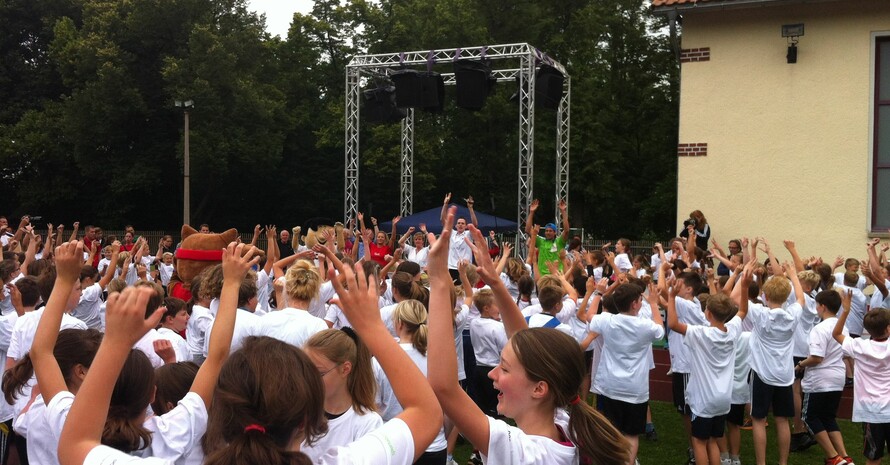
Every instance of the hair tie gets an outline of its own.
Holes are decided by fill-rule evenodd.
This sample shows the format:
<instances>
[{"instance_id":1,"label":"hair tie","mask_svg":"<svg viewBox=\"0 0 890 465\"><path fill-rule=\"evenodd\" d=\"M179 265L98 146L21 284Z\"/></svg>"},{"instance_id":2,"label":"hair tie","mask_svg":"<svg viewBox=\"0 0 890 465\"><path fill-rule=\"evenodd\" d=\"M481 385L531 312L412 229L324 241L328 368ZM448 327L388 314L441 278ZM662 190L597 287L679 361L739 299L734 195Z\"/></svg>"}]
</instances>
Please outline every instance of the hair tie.
<instances>
[{"instance_id":1,"label":"hair tie","mask_svg":"<svg viewBox=\"0 0 890 465\"><path fill-rule=\"evenodd\" d=\"M261 434L265 434L266 433L266 429L262 426L258 424L250 424L245 427L243 431L245 434L251 431L257 431L261 433Z\"/></svg>"},{"instance_id":2,"label":"hair tie","mask_svg":"<svg viewBox=\"0 0 890 465\"><path fill-rule=\"evenodd\" d=\"M580 403L581 401L580 397L579 395L575 395L570 401L569 404L572 405L576 405Z\"/></svg>"},{"instance_id":3,"label":"hair tie","mask_svg":"<svg viewBox=\"0 0 890 465\"><path fill-rule=\"evenodd\" d=\"M356 332L355 332L353 328L346 326L343 327L339 329L354 341L354 342L358 343L358 336Z\"/></svg>"}]
</instances>

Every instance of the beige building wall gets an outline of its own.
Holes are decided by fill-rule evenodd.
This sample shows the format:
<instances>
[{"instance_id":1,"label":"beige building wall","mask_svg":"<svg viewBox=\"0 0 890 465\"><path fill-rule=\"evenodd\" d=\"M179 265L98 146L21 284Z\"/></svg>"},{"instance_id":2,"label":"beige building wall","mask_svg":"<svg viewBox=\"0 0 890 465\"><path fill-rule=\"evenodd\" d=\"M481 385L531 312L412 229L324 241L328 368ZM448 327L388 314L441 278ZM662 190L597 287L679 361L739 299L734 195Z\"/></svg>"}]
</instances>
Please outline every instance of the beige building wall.
<instances>
[{"instance_id":1,"label":"beige building wall","mask_svg":"<svg viewBox=\"0 0 890 465\"><path fill-rule=\"evenodd\" d=\"M683 63L682 68L679 144L707 143L707 156L680 156L678 182L678 228L691 210L702 209L712 226L713 235L724 245L731 238L762 235L786 258L782 239L794 239L802 256L820 255L827 259L840 255L864 258L870 218L872 64L874 35L890 33L890 0L852 0L846 1L683 13L682 49L710 47L710 61ZM805 35L800 38L797 64L786 64L787 39L780 36L782 24L805 23Z\"/></svg>"}]
</instances>

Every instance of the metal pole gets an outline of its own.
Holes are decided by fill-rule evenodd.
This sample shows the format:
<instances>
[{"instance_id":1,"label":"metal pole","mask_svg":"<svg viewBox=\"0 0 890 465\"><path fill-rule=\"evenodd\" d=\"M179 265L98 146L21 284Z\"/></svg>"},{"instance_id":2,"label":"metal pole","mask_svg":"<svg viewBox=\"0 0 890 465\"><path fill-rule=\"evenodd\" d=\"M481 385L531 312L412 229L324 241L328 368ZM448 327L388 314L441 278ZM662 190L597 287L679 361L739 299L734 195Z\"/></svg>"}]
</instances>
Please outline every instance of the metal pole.
<instances>
[{"instance_id":1,"label":"metal pole","mask_svg":"<svg viewBox=\"0 0 890 465\"><path fill-rule=\"evenodd\" d=\"M187 108L184 111L184 185L183 212L183 225L190 225L190 166L189 143L189 112Z\"/></svg>"}]
</instances>

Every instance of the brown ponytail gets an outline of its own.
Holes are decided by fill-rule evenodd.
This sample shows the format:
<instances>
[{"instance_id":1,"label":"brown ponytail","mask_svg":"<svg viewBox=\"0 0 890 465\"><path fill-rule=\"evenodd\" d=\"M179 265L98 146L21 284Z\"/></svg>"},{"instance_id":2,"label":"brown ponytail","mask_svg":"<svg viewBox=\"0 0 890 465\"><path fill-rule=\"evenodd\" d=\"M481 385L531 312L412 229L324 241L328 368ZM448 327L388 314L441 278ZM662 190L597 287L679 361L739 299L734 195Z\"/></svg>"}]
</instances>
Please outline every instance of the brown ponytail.
<instances>
[{"instance_id":1,"label":"brown ponytail","mask_svg":"<svg viewBox=\"0 0 890 465\"><path fill-rule=\"evenodd\" d=\"M509 341L529 379L536 382L543 381L547 383L552 397L554 408L567 408L570 418L568 426L569 438L579 450L582 463L586 461L600 465L625 465L629 459L629 443L613 425L599 413L579 398L582 379L586 373L584 355L576 341L571 337L555 329L543 328L519 330Z\"/></svg>"},{"instance_id":2,"label":"brown ponytail","mask_svg":"<svg viewBox=\"0 0 890 465\"><path fill-rule=\"evenodd\" d=\"M100 443L128 453L146 448L151 442L152 438L151 432L145 428L143 424L144 414L148 406L155 387L154 370L146 355L138 349L131 349L113 389L108 413L104 429Z\"/></svg>"},{"instance_id":3,"label":"brown ponytail","mask_svg":"<svg viewBox=\"0 0 890 465\"><path fill-rule=\"evenodd\" d=\"M94 329L83 330L79 329L63 329L59 334L53 352L66 383L70 390L74 366L81 365L88 368L92 363L102 339L102 333ZM24 387L35 373L30 356L27 354L11 368L4 373L2 383L2 390L7 403L13 404L18 396L23 394Z\"/></svg>"}]
</instances>

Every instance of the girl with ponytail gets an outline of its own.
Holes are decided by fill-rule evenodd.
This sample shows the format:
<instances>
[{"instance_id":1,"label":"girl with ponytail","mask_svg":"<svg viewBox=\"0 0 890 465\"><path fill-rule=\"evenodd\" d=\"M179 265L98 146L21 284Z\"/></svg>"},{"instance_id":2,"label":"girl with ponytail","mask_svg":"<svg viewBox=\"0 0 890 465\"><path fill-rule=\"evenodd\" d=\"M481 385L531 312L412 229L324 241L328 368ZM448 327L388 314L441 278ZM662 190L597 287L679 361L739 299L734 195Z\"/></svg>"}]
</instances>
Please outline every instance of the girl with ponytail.
<instances>
[{"instance_id":1,"label":"girl with ponytail","mask_svg":"<svg viewBox=\"0 0 890 465\"><path fill-rule=\"evenodd\" d=\"M156 292L151 287L139 286L125 289L123 293L112 293L107 300L106 332L91 368L76 397L69 393L61 393L46 405L46 417L50 418L46 436L59 438L59 463L68 464L97 463L141 463L140 456L150 463L181 464L201 464L203 460L198 441L206 432L208 415L206 406L210 405L220 368L227 357L232 338L240 283L250 267L258 261L253 248L242 257L242 246L230 245L224 256L223 273L225 277L219 309L215 320L207 358L196 374L190 390L173 409L161 416L144 418L154 390L154 372L146 356L131 347L157 325L163 313ZM72 243L60 245L55 254L60 276L39 327L32 351L40 387L58 392L58 381L53 375L53 361L39 349L38 340L47 337L43 327L53 305L56 294L66 292L63 270L71 263L82 262L82 243ZM59 316L54 325L57 331Z\"/></svg>"},{"instance_id":2,"label":"girl with ponytail","mask_svg":"<svg viewBox=\"0 0 890 465\"><path fill-rule=\"evenodd\" d=\"M233 353L220 372L204 438L207 465L247 465L262 464L285 465L314 463L299 450L302 442L314 443L326 431L322 377L312 360L301 350L289 344L267 337L249 337L241 349ZM397 397L405 409L398 417L353 443L328 450L315 464L368 463L412 464L432 441L442 421L442 411L424 377L388 334L377 312L378 293L375 282L369 287L361 267L350 270L337 260L333 262L349 286L348 290L338 279L334 283L340 302L354 328L390 378ZM133 457L99 444L111 392L110 383L119 373L130 345L153 326L159 315L151 321L143 320L147 291L128 288L123 294L110 296L108 303L108 332L96 357L94 368L86 378L62 432L58 453L63 465L79 465L84 463L123 464L173 464L169 459ZM232 243L223 253L225 281L214 330L211 336L211 352L198 375L199 379L208 363L215 363L218 356L225 357L232 336L239 282L256 260L241 259L242 246ZM188 423L183 429L196 438L204 433L204 425Z\"/></svg>"},{"instance_id":3,"label":"girl with ponytail","mask_svg":"<svg viewBox=\"0 0 890 465\"><path fill-rule=\"evenodd\" d=\"M314 461L323 455L325 451L332 447L346 445L362 437L383 425L383 420L376 411L375 395L377 386L372 368L370 352L350 327L346 327L341 330L328 329L315 334L308 340L303 349L314 364L322 379L324 387L324 415L327 419L328 432L312 445L305 440L299 449Z\"/></svg>"},{"instance_id":4,"label":"girl with ponytail","mask_svg":"<svg viewBox=\"0 0 890 465\"><path fill-rule=\"evenodd\" d=\"M445 413L466 438L478 448L488 463L560 464L593 463L600 465L625 465L629 459L629 444L619 431L580 397L582 380L586 372L583 352L575 339L556 330L545 328L528 329L524 319L515 302L500 279L488 254L485 239L476 228L470 227L474 243L472 247L480 276L492 288L509 340L502 352L500 363L489 374L498 393L497 412L516 421L515 427L485 415L461 389L456 378L456 358L452 345L448 294L451 284L447 263L450 227L455 215L453 209L447 216L442 235L431 248L428 266L431 288L429 357L430 361L429 380Z\"/></svg>"}]
</instances>

